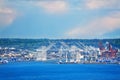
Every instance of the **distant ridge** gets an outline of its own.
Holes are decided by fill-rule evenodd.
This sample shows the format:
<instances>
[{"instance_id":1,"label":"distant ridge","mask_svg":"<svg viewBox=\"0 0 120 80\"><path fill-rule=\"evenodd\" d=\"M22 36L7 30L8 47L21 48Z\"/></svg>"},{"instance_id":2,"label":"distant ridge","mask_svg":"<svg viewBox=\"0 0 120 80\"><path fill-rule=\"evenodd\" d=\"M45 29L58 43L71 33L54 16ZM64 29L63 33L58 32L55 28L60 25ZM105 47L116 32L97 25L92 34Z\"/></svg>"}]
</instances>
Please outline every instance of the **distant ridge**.
<instances>
[{"instance_id":1,"label":"distant ridge","mask_svg":"<svg viewBox=\"0 0 120 80\"><path fill-rule=\"evenodd\" d=\"M41 39L29 39L15 38L0 38L0 46L4 46L2 45L6 46L4 45L8 46L11 45L15 45L16 42L17 46L19 44L24 44L22 43L29 45L27 44L32 45L39 43L39 45L46 45L50 43L48 42L54 42L52 43L62 41L66 43L68 43L68 42L72 44L75 42L81 42L85 44L86 45L91 45L97 47L99 42L102 41L100 42L106 43L104 42L109 42L113 45L119 48L120 48L120 39L119 38L113 39L45 39L47 38Z\"/></svg>"}]
</instances>

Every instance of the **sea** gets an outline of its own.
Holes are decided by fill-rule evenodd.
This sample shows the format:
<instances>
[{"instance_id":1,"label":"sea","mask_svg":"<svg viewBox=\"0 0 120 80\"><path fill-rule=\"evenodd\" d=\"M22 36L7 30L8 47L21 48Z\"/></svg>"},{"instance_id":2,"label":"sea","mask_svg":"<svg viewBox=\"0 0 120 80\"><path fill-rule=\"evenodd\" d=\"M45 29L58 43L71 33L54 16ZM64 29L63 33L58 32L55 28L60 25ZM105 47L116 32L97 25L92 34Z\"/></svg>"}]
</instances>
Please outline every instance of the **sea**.
<instances>
[{"instance_id":1,"label":"sea","mask_svg":"<svg viewBox=\"0 0 120 80\"><path fill-rule=\"evenodd\" d=\"M14 62L16 63L1 64L0 67L0 80L120 80L120 65L118 64L53 64L49 63L35 62Z\"/></svg>"}]
</instances>

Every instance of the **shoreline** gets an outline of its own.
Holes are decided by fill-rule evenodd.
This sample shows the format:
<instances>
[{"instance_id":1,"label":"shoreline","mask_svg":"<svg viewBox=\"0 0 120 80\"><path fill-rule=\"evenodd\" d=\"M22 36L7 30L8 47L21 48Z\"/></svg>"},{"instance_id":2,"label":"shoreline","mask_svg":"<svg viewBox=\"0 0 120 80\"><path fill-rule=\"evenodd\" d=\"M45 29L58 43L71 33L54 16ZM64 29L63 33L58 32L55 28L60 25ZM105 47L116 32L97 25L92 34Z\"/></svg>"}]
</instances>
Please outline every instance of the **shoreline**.
<instances>
[{"instance_id":1,"label":"shoreline","mask_svg":"<svg viewBox=\"0 0 120 80\"><path fill-rule=\"evenodd\" d=\"M112 63L96 63L98 62L94 63L96 62L92 63L85 62L83 63L65 63L67 62L63 63L55 62L41 61L18 61L14 62L2 63L0 61L0 65L4 64L15 63L32 63L30 62L35 63L37 63L35 62L42 64L67 64L65 65L73 64L77 64L75 65L80 64L86 64L84 65L89 64L94 64L92 65L97 64L107 64L105 65L110 64L116 64L120 65L120 62Z\"/></svg>"}]
</instances>

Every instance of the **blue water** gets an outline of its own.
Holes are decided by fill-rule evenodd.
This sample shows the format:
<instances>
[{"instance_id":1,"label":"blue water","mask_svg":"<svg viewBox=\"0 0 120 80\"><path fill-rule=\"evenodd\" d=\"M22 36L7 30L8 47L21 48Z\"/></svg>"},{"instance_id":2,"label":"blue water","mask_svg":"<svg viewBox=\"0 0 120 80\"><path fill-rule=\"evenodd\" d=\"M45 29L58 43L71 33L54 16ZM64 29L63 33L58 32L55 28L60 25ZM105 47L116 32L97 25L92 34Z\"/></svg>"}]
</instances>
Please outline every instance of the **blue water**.
<instances>
[{"instance_id":1,"label":"blue water","mask_svg":"<svg viewBox=\"0 0 120 80\"><path fill-rule=\"evenodd\" d=\"M0 67L0 80L120 80L120 65L114 64L48 64L37 62L20 62L18 63L1 64Z\"/></svg>"}]
</instances>

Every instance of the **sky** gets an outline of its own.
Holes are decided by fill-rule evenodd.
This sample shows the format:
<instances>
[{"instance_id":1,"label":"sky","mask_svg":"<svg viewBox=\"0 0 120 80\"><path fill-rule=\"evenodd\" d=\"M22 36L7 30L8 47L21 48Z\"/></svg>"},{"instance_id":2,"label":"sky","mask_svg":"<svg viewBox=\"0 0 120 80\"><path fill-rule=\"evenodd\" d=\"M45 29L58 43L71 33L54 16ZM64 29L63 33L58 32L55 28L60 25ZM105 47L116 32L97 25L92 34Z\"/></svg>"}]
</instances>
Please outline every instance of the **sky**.
<instances>
[{"instance_id":1,"label":"sky","mask_svg":"<svg viewBox=\"0 0 120 80\"><path fill-rule=\"evenodd\" d=\"M0 38L27 38L38 39L42 38L57 39L93 39L116 38L120 38L120 0L0 0Z\"/></svg>"}]
</instances>

